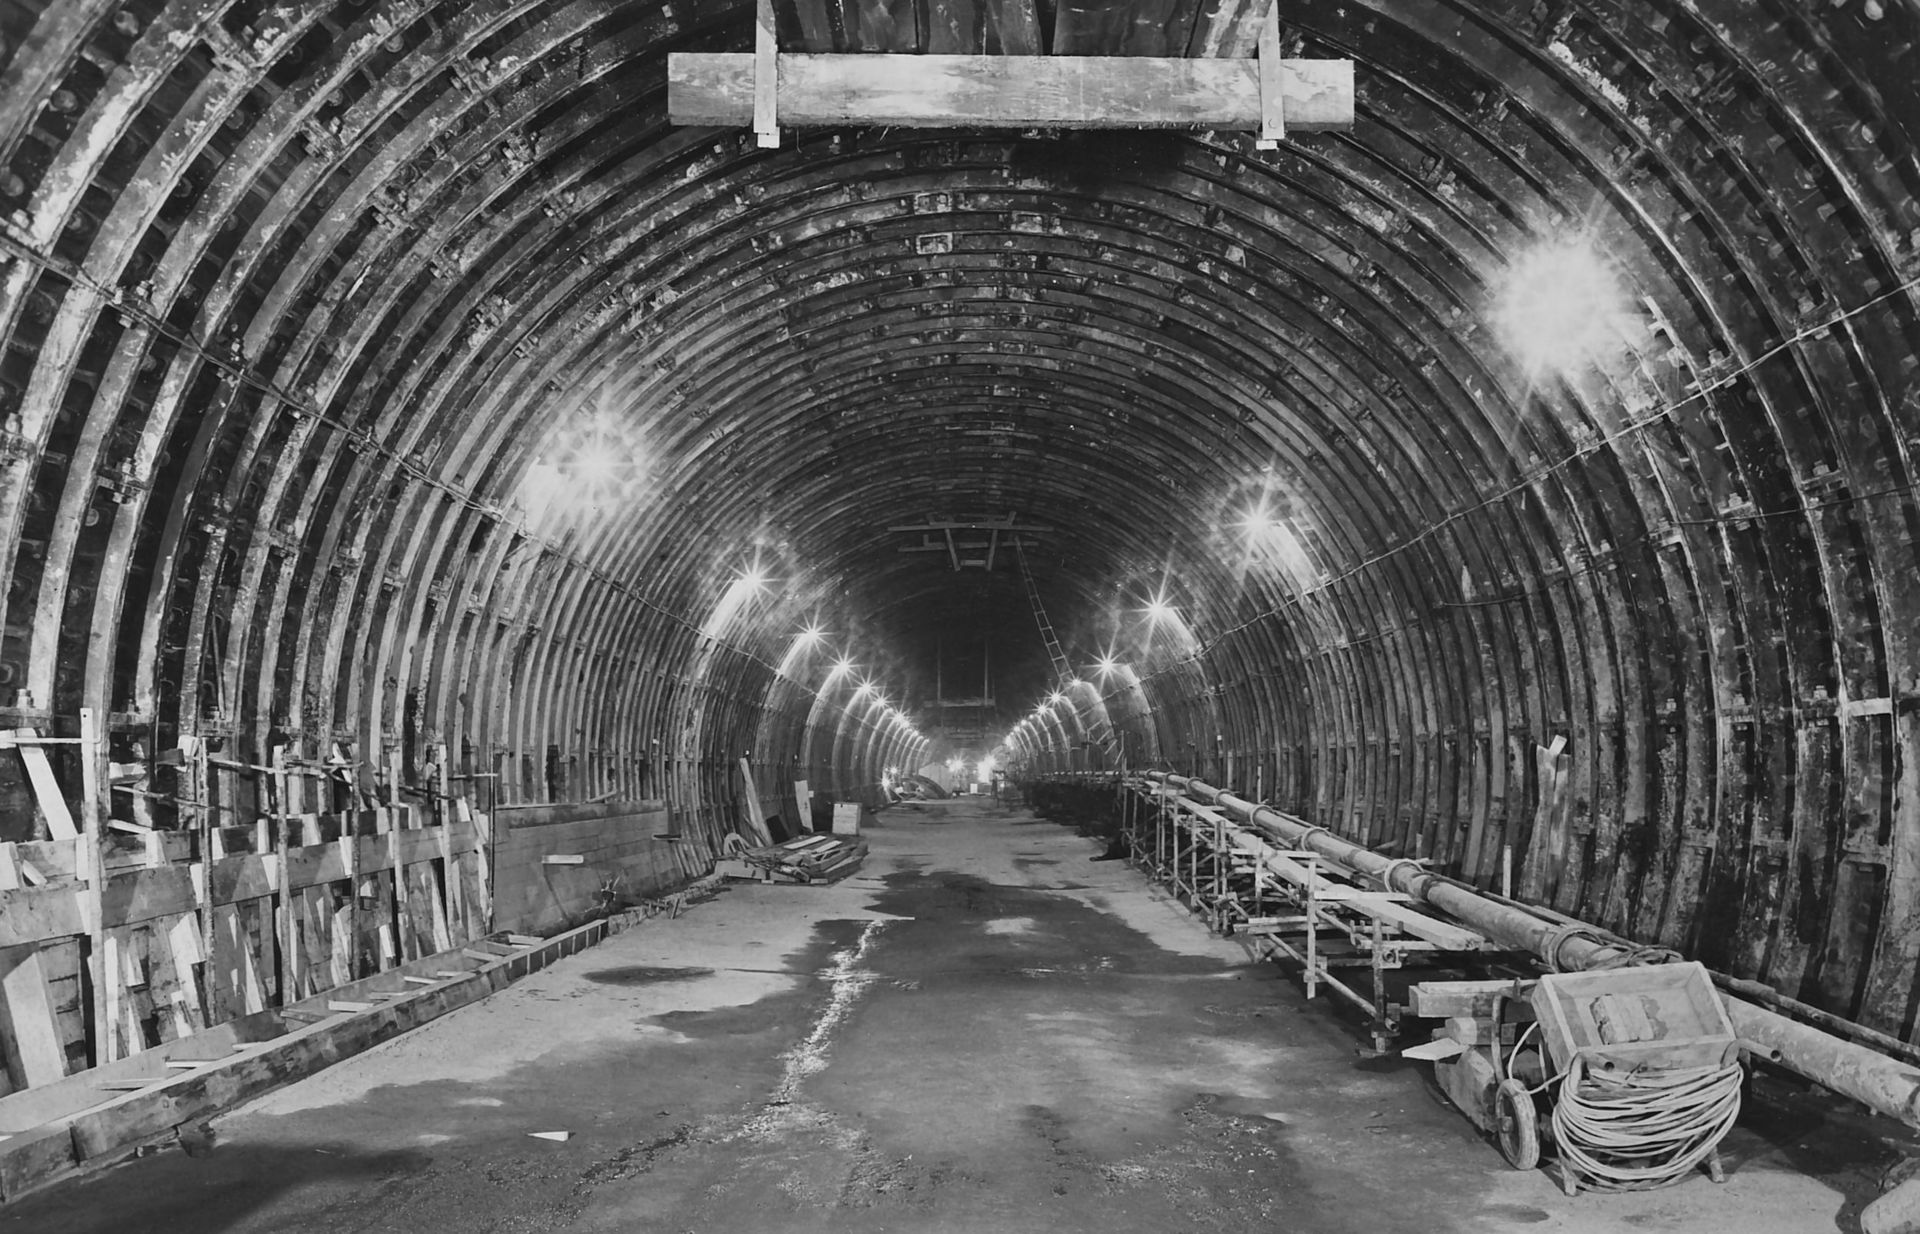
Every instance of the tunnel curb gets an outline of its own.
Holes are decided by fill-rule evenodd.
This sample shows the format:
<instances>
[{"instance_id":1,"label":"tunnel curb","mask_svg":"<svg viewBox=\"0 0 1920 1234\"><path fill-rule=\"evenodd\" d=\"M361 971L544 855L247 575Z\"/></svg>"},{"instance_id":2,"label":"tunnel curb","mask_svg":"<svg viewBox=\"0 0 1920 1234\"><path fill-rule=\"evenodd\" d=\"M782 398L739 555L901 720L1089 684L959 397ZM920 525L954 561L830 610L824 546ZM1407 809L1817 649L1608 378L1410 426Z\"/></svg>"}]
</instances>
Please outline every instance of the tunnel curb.
<instances>
[{"instance_id":1,"label":"tunnel curb","mask_svg":"<svg viewBox=\"0 0 1920 1234\"><path fill-rule=\"evenodd\" d=\"M137 1147L171 1135L181 1124L222 1114L251 1099L308 1076L502 990L519 979L627 929L648 914L640 908L599 919L484 963L459 978L308 1025L212 1064L123 1095L0 1141L0 1206L51 1183L108 1163Z\"/></svg>"}]
</instances>

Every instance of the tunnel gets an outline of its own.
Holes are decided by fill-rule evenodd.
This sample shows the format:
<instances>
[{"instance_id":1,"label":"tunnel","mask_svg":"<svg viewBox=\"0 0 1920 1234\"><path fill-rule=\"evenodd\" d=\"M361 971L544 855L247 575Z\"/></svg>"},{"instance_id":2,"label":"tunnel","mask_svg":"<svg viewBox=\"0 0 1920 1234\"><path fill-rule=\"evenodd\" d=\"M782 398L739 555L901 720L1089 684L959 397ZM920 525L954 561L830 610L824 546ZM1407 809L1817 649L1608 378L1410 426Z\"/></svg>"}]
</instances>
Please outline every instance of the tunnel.
<instances>
[{"instance_id":1,"label":"tunnel","mask_svg":"<svg viewBox=\"0 0 1920 1234\"><path fill-rule=\"evenodd\" d=\"M788 127L769 149L749 129L672 122L668 56L754 49L755 5L687 0L0 0L0 726L27 738L0 766L0 841L49 843L49 810L157 860L213 859L187 842L274 812L328 820L376 802L508 816L602 820L679 855L647 893L708 871L746 811L793 835L831 804L883 808L916 776L948 788L1187 776L1486 892L1555 852L1538 904L1900 1041L1920 1031L1920 5L1908 0L1285 0L1276 11L1284 56L1353 62L1353 123L1272 143L1214 128ZM1267 7L1249 0L775 0L773 41L786 53L1248 58ZM68 1072L171 1036L164 1015L102 1058L98 1029L64 1028ZM311 990L288 978L226 1008L244 1017ZM64 962L79 1005L100 995L79 944ZM497 850L470 878L492 878L496 926L512 853ZM382 967L377 939L333 969L356 980Z\"/></svg>"}]
</instances>

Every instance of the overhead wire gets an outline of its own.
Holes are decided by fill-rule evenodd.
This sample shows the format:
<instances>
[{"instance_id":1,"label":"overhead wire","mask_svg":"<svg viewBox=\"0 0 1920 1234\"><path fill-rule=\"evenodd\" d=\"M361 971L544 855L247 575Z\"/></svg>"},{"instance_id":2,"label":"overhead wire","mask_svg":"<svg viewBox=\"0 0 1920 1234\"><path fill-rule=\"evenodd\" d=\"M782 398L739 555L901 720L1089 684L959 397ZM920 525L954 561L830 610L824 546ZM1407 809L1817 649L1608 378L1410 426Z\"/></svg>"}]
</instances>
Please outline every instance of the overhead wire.
<instances>
[{"instance_id":1,"label":"overhead wire","mask_svg":"<svg viewBox=\"0 0 1920 1234\"><path fill-rule=\"evenodd\" d=\"M1227 639L1304 602L1433 537L1459 521L1510 498L1628 436L1662 422L1681 409L1734 382L1803 341L1844 324L1887 301L1920 288L1920 276L1914 276L1877 295L1797 331L1740 364L1697 384L1692 391L1580 445L1568 455L1530 470L1482 500L1449 513L1408 537L1314 586L1297 591L1286 599L1202 641L1192 653L1140 677L1144 682L1190 662L1200 661ZM1823 503L1808 504L1778 514L1795 513L1920 489L1920 482ZM1733 522L1762 516L1758 513L1727 516L1724 521ZM1715 520L1676 520L1689 526Z\"/></svg>"}]
</instances>

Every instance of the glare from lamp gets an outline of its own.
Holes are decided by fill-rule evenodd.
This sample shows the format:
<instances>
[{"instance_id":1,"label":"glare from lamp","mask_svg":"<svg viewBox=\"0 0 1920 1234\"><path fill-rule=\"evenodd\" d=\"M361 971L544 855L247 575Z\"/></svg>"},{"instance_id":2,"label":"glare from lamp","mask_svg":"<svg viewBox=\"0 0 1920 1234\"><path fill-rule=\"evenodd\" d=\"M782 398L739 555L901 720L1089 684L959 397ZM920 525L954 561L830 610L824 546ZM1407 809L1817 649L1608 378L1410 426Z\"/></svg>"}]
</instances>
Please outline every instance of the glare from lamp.
<instances>
[{"instance_id":1,"label":"glare from lamp","mask_svg":"<svg viewBox=\"0 0 1920 1234\"><path fill-rule=\"evenodd\" d=\"M1612 266L1583 241L1570 239L1538 248L1516 260L1497 288L1493 322L1506 345L1529 372L1556 371L1568 374L1620 344L1626 336L1627 305Z\"/></svg>"},{"instance_id":2,"label":"glare from lamp","mask_svg":"<svg viewBox=\"0 0 1920 1234\"><path fill-rule=\"evenodd\" d=\"M596 489L612 482L617 473L618 462L610 453L596 452L582 454L576 458L574 466L574 480L579 484Z\"/></svg>"},{"instance_id":3,"label":"glare from lamp","mask_svg":"<svg viewBox=\"0 0 1920 1234\"><path fill-rule=\"evenodd\" d=\"M1241 526L1250 536L1257 537L1272 530L1275 523L1263 504L1251 509L1241 521Z\"/></svg>"}]
</instances>

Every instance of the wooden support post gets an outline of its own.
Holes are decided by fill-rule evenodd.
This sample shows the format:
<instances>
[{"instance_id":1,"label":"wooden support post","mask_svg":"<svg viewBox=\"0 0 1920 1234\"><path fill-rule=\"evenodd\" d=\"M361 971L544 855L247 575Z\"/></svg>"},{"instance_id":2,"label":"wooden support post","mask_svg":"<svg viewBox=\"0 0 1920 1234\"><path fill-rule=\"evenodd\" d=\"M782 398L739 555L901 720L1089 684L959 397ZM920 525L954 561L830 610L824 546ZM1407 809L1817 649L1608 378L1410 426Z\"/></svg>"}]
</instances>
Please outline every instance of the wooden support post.
<instances>
[{"instance_id":1,"label":"wooden support post","mask_svg":"<svg viewBox=\"0 0 1920 1234\"><path fill-rule=\"evenodd\" d=\"M1256 144L1256 149L1267 150L1276 149L1286 135L1285 102L1278 22L1278 0L1271 0L1261 28L1258 53L1260 88L1261 122Z\"/></svg>"},{"instance_id":2,"label":"wooden support post","mask_svg":"<svg viewBox=\"0 0 1920 1234\"><path fill-rule=\"evenodd\" d=\"M198 834L199 861L195 881L199 951L201 962L200 979L194 988L204 1024L215 1022L219 1001L214 988L219 977L213 962L214 950L215 909L212 897L211 873L214 861L222 855L214 839L218 832L205 739L196 735L181 735L177 745L184 757L181 773L186 779L189 800L197 804L191 807Z\"/></svg>"},{"instance_id":3,"label":"wooden support post","mask_svg":"<svg viewBox=\"0 0 1920 1234\"><path fill-rule=\"evenodd\" d=\"M756 39L754 62L753 125L758 147L777 148L780 142L777 118L777 90L779 63L775 22L772 0L756 0Z\"/></svg>"},{"instance_id":4,"label":"wooden support post","mask_svg":"<svg viewBox=\"0 0 1920 1234\"><path fill-rule=\"evenodd\" d=\"M335 910L331 924L333 976L335 986L358 980L359 928L359 840L357 824L358 809L350 802L338 841L347 890L344 904Z\"/></svg>"},{"instance_id":5,"label":"wooden support post","mask_svg":"<svg viewBox=\"0 0 1920 1234\"><path fill-rule=\"evenodd\" d=\"M288 825L290 821L285 746L275 746L272 752L272 781L275 799L270 820L273 858L277 872L276 934L280 952L279 1002L284 1006L301 998L300 978L302 967L297 933L296 890L290 885L288 859Z\"/></svg>"},{"instance_id":6,"label":"wooden support post","mask_svg":"<svg viewBox=\"0 0 1920 1234\"><path fill-rule=\"evenodd\" d=\"M756 843L766 847L774 842L765 819L749 759L744 756L738 761L743 779L746 813Z\"/></svg>"},{"instance_id":7,"label":"wooden support post","mask_svg":"<svg viewBox=\"0 0 1920 1234\"><path fill-rule=\"evenodd\" d=\"M437 795L434 805L436 818L443 827L449 824L453 817L450 771L448 764L448 749L444 743L437 743L432 747L436 770L435 785Z\"/></svg>"},{"instance_id":8,"label":"wooden support post","mask_svg":"<svg viewBox=\"0 0 1920 1234\"><path fill-rule=\"evenodd\" d=\"M95 1042L93 1066L114 1060L109 991L119 989L118 974L108 966L103 905L104 883L103 820L105 804L100 791L101 772L105 754L97 728L97 712L88 706L80 709L82 781L82 827L76 847L76 874L87 883L82 898L82 914L89 936L88 965L93 987Z\"/></svg>"},{"instance_id":9,"label":"wooden support post","mask_svg":"<svg viewBox=\"0 0 1920 1234\"><path fill-rule=\"evenodd\" d=\"M390 856L389 869L394 907L391 917L394 936L394 964L404 963L409 959L407 942L412 936L408 882L402 860L402 832L407 829L408 807L399 803L399 760L397 750L390 750L388 767L393 799L394 825L390 837Z\"/></svg>"},{"instance_id":10,"label":"wooden support post","mask_svg":"<svg viewBox=\"0 0 1920 1234\"><path fill-rule=\"evenodd\" d=\"M492 838L494 828L497 824L495 816L468 809L468 813L475 826L479 892L481 899L481 916L484 926L484 932L491 932L493 925Z\"/></svg>"}]
</instances>

